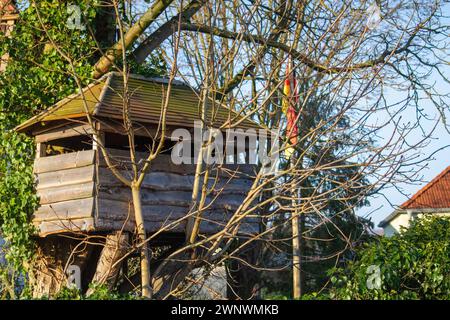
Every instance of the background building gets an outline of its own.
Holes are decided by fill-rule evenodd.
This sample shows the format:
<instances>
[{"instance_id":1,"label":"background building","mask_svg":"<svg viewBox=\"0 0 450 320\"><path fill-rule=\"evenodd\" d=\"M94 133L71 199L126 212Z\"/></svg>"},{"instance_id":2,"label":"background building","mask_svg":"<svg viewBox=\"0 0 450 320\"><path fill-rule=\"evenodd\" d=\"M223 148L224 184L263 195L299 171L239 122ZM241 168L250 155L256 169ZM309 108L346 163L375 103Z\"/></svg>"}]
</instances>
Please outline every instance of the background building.
<instances>
[{"instance_id":1,"label":"background building","mask_svg":"<svg viewBox=\"0 0 450 320\"><path fill-rule=\"evenodd\" d=\"M401 205L400 208L395 211L380 222L379 227L383 227L385 236L391 236L396 233L399 232L401 227L408 227L412 219L428 214L450 215L450 166L447 168L421 189L410 199Z\"/></svg>"}]
</instances>

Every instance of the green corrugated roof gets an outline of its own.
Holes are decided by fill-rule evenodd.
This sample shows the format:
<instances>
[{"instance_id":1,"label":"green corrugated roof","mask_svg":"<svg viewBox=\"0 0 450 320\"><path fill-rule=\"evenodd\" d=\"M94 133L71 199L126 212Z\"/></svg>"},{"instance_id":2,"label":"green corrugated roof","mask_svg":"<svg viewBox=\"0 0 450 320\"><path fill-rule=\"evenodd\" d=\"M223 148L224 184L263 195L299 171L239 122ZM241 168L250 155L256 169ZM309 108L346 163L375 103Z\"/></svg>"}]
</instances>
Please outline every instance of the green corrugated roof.
<instances>
[{"instance_id":1,"label":"green corrugated roof","mask_svg":"<svg viewBox=\"0 0 450 320\"><path fill-rule=\"evenodd\" d=\"M122 119L123 101L123 77L112 71L97 82L83 89L86 104L83 100L83 95L79 93L63 99L47 110L19 125L16 130L22 132L39 122L86 117L86 107L88 111L93 116ZM159 123L162 109L167 91L167 80L143 77L132 74L129 78L128 89L130 97L130 112L132 120L144 123ZM201 101L197 92L187 85L175 80L172 84L165 124L183 127L193 127L195 121L200 119ZM249 119L245 119L225 106L209 101L207 120L212 122L213 126L218 128L231 120L232 124L241 121L236 127L241 128L260 128L257 123Z\"/></svg>"}]
</instances>

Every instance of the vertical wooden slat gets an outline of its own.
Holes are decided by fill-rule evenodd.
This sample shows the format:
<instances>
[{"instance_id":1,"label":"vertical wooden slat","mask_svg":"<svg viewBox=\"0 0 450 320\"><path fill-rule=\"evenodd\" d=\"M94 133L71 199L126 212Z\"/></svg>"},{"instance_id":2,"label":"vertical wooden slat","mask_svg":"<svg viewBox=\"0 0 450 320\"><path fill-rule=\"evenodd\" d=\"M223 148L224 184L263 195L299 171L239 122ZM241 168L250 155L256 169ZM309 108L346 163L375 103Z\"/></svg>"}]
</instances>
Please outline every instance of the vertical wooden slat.
<instances>
[{"instance_id":1,"label":"vertical wooden slat","mask_svg":"<svg viewBox=\"0 0 450 320\"><path fill-rule=\"evenodd\" d=\"M37 159L46 156L46 152L47 144L45 143L38 142L36 145L36 157Z\"/></svg>"}]
</instances>

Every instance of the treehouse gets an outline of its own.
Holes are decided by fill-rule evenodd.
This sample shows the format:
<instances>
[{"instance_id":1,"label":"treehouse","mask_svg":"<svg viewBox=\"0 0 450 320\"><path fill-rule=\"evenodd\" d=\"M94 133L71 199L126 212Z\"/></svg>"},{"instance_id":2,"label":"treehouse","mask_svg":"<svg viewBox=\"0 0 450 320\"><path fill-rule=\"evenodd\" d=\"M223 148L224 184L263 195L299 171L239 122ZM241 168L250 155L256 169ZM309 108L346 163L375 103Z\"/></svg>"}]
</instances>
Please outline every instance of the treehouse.
<instances>
[{"instance_id":1,"label":"treehouse","mask_svg":"<svg viewBox=\"0 0 450 320\"><path fill-rule=\"evenodd\" d=\"M152 79L131 75L128 82L129 102L129 114L134 127L136 160L131 162L127 132L124 128L123 78L117 73L109 73L77 94L67 97L48 109L18 126L16 130L35 137L37 149L34 167L37 193L40 199L40 205L33 215L33 222L37 227L41 238L52 234L109 232L122 230L132 232L135 228L131 190L114 175L112 168L119 171L124 177L131 177L133 164L141 168L146 162L150 145L164 138L164 148L152 162L141 188L141 196L146 230L151 234L163 228L164 233L185 233L187 220L182 218L189 213L196 167L195 162L175 164L171 157L176 141L170 140L170 133L181 128L193 134L196 129L195 122L201 119L199 94L186 84L176 81L172 82L165 120L167 134L162 138L159 134L162 110L167 93L168 81L161 79ZM201 217L200 233L209 234L221 230L235 211L242 203L251 187L256 170L254 164L213 164L209 176L209 187L211 191L206 200L206 208ZM242 129L258 129L258 124L241 116L222 105L208 102L210 111L206 114L208 122L219 127L226 123L239 123L236 127ZM239 234L255 234L258 229L257 219L248 218L240 225ZM109 165L105 162L104 151L110 159Z\"/></svg>"}]
</instances>

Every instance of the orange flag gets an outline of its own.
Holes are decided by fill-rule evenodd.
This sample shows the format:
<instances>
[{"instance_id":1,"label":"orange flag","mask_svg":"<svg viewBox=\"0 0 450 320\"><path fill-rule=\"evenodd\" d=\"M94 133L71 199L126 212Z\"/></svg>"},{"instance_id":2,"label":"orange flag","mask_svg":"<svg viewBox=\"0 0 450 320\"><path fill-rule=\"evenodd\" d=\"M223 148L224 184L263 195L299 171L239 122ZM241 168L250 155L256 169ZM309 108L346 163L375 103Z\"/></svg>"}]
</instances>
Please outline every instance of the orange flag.
<instances>
[{"instance_id":1,"label":"orange flag","mask_svg":"<svg viewBox=\"0 0 450 320\"><path fill-rule=\"evenodd\" d=\"M285 150L285 155L286 159L290 159L295 150L294 146L298 143L298 128L296 124L297 117L298 115L295 106L298 101L297 88L294 72L291 72L291 62L290 60L286 69L286 77L283 90L284 95L282 103L282 110L286 117L286 134L289 139L287 148Z\"/></svg>"}]
</instances>

